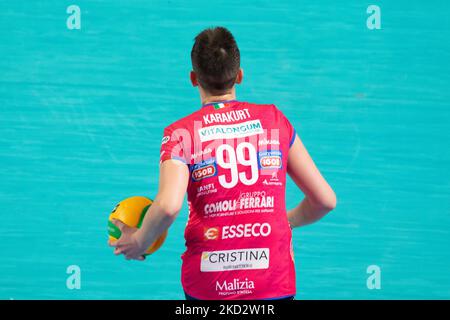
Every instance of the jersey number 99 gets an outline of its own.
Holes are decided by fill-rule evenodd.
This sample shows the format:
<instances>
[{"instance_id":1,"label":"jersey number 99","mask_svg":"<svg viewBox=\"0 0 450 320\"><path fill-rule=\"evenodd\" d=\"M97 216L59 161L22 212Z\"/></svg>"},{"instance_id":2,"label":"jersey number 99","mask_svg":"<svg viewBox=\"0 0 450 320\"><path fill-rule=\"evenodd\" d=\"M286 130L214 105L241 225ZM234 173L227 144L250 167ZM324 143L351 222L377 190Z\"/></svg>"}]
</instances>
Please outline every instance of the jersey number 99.
<instances>
[{"instance_id":1,"label":"jersey number 99","mask_svg":"<svg viewBox=\"0 0 450 320\"><path fill-rule=\"evenodd\" d=\"M253 184L257 181L259 176L257 154L255 147L251 143L243 142L237 146L236 150L231 146L227 144L220 145L216 150L216 161L219 166L225 169L229 169L231 174L231 180L227 181L226 175L222 173L218 178L220 185L225 188L232 188L236 186L239 181L248 186ZM245 172L238 172L238 163L244 166L249 166L251 169L251 174L249 179L247 177ZM227 151L229 162L224 162L225 155ZM245 150L248 150L249 158L245 159Z\"/></svg>"}]
</instances>

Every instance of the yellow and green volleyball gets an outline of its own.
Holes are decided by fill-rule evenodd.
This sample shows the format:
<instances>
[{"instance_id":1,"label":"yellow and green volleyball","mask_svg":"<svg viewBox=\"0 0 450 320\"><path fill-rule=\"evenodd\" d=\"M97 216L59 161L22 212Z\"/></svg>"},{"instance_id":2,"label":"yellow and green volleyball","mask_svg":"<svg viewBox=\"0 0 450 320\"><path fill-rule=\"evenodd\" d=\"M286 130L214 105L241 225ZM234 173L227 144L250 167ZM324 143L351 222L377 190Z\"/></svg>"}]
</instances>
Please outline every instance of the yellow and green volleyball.
<instances>
[{"instance_id":1,"label":"yellow and green volleyball","mask_svg":"<svg viewBox=\"0 0 450 320\"><path fill-rule=\"evenodd\" d=\"M147 212L148 208L152 205L153 201L151 199L141 196L135 196L126 199L117 204L110 214L108 222L108 232L110 240L114 241L120 238L121 232L119 228L111 222L114 219L118 220L130 227L140 228L143 220ZM145 255L150 255L159 249L165 241L167 234L167 229L146 251Z\"/></svg>"}]
</instances>

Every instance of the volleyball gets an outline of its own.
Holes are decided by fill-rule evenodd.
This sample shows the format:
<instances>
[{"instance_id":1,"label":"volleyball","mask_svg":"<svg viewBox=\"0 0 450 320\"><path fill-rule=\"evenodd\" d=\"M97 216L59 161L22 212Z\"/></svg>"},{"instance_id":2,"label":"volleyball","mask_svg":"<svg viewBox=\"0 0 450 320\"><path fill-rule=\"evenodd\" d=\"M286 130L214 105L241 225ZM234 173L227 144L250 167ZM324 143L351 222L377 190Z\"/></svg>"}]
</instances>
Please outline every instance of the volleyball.
<instances>
[{"instance_id":1,"label":"volleyball","mask_svg":"<svg viewBox=\"0 0 450 320\"><path fill-rule=\"evenodd\" d=\"M153 202L151 199L141 196L135 196L126 199L118 203L111 212L108 222L108 229L109 239L113 241L118 240L121 235L121 230L111 221L114 219L118 220L130 227L140 228L147 211ZM145 255L150 255L159 249L165 241L168 232L166 231L146 250Z\"/></svg>"}]
</instances>

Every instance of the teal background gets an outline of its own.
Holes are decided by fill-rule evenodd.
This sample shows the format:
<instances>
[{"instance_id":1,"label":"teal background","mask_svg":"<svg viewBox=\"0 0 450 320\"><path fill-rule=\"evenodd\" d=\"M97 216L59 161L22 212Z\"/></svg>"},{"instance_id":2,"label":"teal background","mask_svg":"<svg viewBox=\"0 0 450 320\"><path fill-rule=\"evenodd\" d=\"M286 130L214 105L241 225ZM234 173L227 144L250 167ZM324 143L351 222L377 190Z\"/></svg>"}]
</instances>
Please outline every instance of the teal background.
<instances>
[{"instance_id":1,"label":"teal background","mask_svg":"<svg viewBox=\"0 0 450 320\"><path fill-rule=\"evenodd\" d=\"M198 92L189 84L190 52L195 35L205 27L223 25L233 32L240 47L245 78L238 90L238 99L260 103L275 103L291 120L320 169L338 194L338 208L318 224L294 230L298 299L387 299L450 298L450 170L450 104L450 46L449 3L445 1L216 1L11 1L1 0L0 9L0 299L183 299L180 281L181 254L184 250L183 230L187 219L186 205L171 229L164 247L144 263L127 261L114 256L107 244L106 225L108 214L117 202L132 195L154 196L157 188L160 139L165 126L200 107ZM367 8L371 3L381 7L381 31L366 28ZM68 30L66 9L71 3L81 7L81 30ZM68 290L66 269L70 264L81 267L81 290ZM380 265L382 290L367 290L368 265ZM290 183L287 190L287 202L291 208L301 200L302 194Z\"/></svg>"}]
</instances>

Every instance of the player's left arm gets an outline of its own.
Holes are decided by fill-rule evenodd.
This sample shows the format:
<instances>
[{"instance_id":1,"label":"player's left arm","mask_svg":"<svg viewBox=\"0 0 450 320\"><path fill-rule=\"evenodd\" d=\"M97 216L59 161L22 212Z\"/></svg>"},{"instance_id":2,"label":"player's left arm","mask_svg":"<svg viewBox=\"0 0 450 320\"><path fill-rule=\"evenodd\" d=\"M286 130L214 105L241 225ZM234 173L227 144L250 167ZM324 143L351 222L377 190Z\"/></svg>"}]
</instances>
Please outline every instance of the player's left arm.
<instances>
[{"instance_id":1,"label":"player's left arm","mask_svg":"<svg viewBox=\"0 0 450 320\"><path fill-rule=\"evenodd\" d=\"M122 231L122 235L118 241L114 242L115 250L115 254L124 254L127 259L132 259L143 260L142 256L146 250L163 232L169 228L176 218L182 206L189 181L189 170L186 164L178 160L173 160L169 159L162 162L160 168L159 189L154 201L148 210L144 218L141 228L137 229L128 227L116 220L115 223Z\"/></svg>"}]
</instances>

